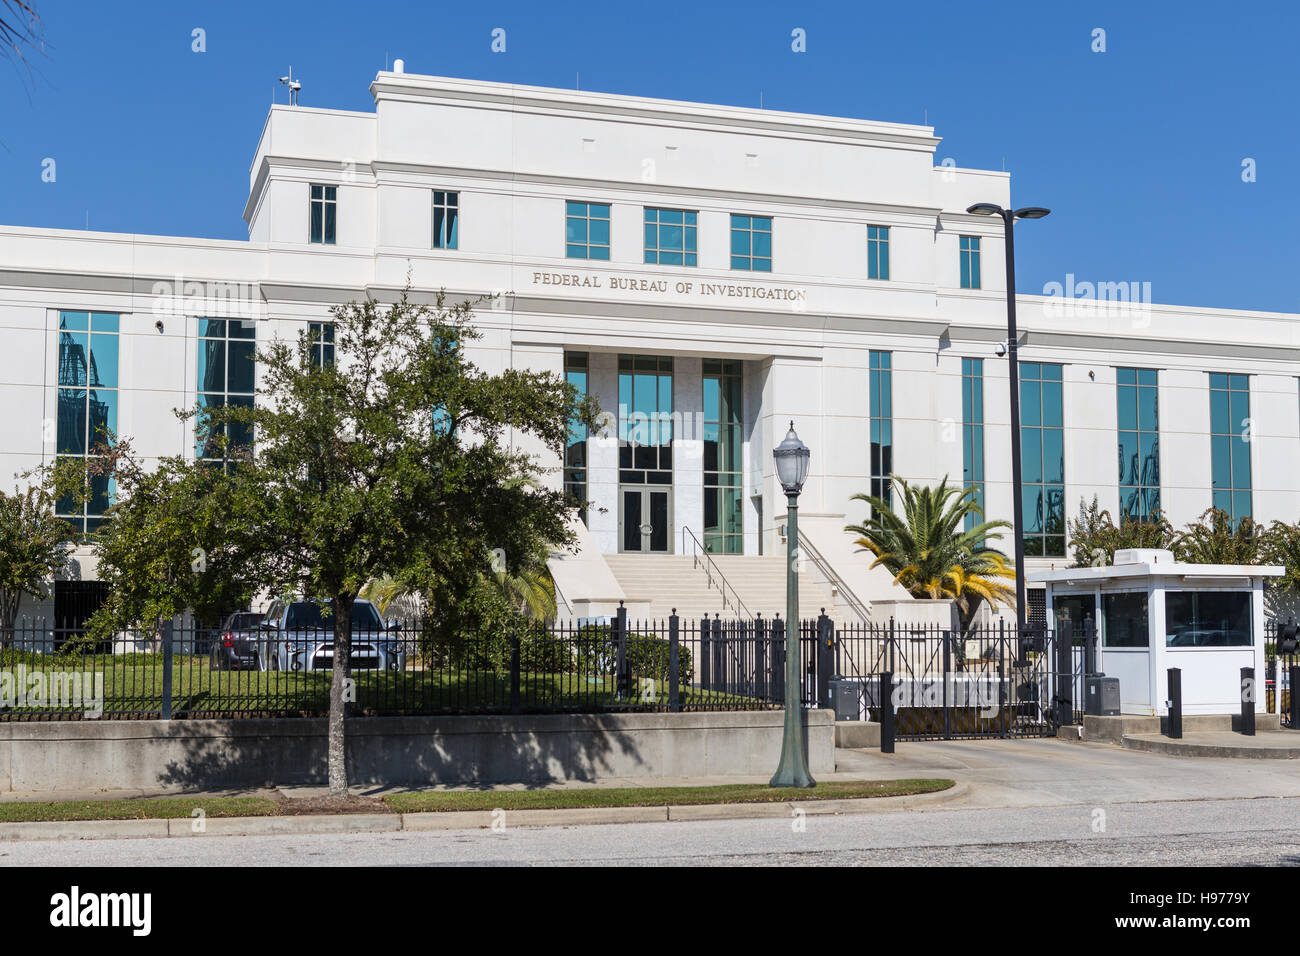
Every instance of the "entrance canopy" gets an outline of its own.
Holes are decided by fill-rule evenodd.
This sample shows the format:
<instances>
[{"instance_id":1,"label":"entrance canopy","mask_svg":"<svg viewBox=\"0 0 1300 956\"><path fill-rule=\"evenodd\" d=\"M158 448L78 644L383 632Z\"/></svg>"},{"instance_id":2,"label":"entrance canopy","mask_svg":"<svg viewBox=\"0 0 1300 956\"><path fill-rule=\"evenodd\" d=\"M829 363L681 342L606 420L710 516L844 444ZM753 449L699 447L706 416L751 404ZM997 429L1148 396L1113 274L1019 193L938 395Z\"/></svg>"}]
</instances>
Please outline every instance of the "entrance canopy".
<instances>
[{"instance_id":1,"label":"entrance canopy","mask_svg":"<svg viewBox=\"0 0 1300 956\"><path fill-rule=\"evenodd\" d=\"M1100 636L1098 670L1120 681L1121 712L1145 715L1166 715L1167 669L1173 666L1182 669L1183 709L1184 714L1231 714L1240 712L1240 668L1253 666L1261 687L1264 676L1265 646L1264 581L1285 574L1282 567L1178 563L1170 551L1153 549L1117 550L1113 565L1030 573L1027 581L1045 583L1047 618L1056 628L1096 628ZM1256 712L1265 710L1264 694L1256 694Z\"/></svg>"}]
</instances>

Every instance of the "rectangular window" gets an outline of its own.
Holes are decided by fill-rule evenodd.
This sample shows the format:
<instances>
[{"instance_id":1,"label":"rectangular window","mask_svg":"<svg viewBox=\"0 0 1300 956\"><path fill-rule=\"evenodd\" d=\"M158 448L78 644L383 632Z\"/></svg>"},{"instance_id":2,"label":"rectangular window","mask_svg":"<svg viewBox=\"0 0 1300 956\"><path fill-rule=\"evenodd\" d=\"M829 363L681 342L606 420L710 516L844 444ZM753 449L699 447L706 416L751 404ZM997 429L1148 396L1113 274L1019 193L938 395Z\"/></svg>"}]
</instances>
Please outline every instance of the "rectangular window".
<instances>
[{"instance_id":1,"label":"rectangular window","mask_svg":"<svg viewBox=\"0 0 1300 956\"><path fill-rule=\"evenodd\" d=\"M1103 643L1106 648L1147 648L1149 644L1148 621L1148 595L1146 591L1102 594Z\"/></svg>"},{"instance_id":2,"label":"rectangular window","mask_svg":"<svg viewBox=\"0 0 1300 956\"><path fill-rule=\"evenodd\" d=\"M984 458L983 377L982 358L962 358L962 395L963 481L965 489L974 491L973 499L983 513L984 505ZM978 520L975 514L967 514L965 521L966 530L972 528Z\"/></svg>"},{"instance_id":3,"label":"rectangular window","mask_svg":"<svg viewBox=\"0 0 1300 956\"><path fill-rule=\"evenodd\" d=\"M1020 519L1023 523L1026 556L1065 556L1065 534L1062 366L1036 363L1020 363L1021 444L1022 464L1022 497Z\"/></svg>"},{"instance_id":4,"label":"rectangular window","mask_svg":"<svg viewBox=\"0 0 1300 956\"><path fill-rule=\"evenodd\" d=\"M458 249L458 207L459 193L454 191L445 191L436 190L433 192L432 249Z\"/></svg>"},{"instance_id":5,"label":"rectangular window","mask_svg":"<svg viewBox=\"0 0 1300 956\"><path fill-rule=\"evenodd\" d=\"M1251 593L1242 591L1167 591L1165 596L1166 608L1166 647L1244 647L1253 646Z\"/></svg>"},{"instance_id":6,"label":"rectangular window","mask_svg":"<svg viewBox=\"0 0 1300 956\"><path fill-rule=\"evenodd\" d=\"M980 249L980 237L972 236L960 236L960 269L961 275L960 284L962 289L981 289Z\"/></svg>"},{"instance_id":7,"label":"rectangular window","mask_svg":"<svg viewBox=\"0 0 1300 956\"><path fill-rule=\"evenodd\" d=\"M649 264L697 266L697 211L645 207L644 213L645 252L644 261Z\"/></svg>"},{"instance_id":8,"label":"rectangular window","mask_svg":"<svg viewBox=\"0 0 1300 956\"><path fill-rule=\"evenodd\" d=\"M311 363L314 368L325 368L332 367L334 363L334 347L335 327L334 323L325 323L311 322L308 329Z\"/></svg>"},{"instance_id":9,"label":"rectangular window","mask_svg":"<svg viewBox=\"0 0 1300 956\"><path fill-rule=\"evenodd\" d=\"M743 554L742 476L741 471L743 389L743 364L737 360L703 359L703 372L704 538L704 548L711 553Z\"/></svg>"},{"instance_id":10,"label":"rectangular window","mask_svg":"<svg viewBox=\"0 0 1300 956\"><path fill-rule=\"evenodd\" d=\"M870 474L871 495L881 499L892 507L892 367L892 356L890 352L870 351L869 388Z\"/></svg>"},{"instance_id":11,"label":"rectangular window","mask_svg":"<svg viewBox=\"0 0 1300 956\"><path fill-rule=\"evenodd\" d=\"M889 260L889 227L868 225L868 279L885 280L890 279Z\"/></svg>"},{"instance_id":12,"label":"rectangular window","mask_svg":"<svg viewBox=\"0 0 1300 956\"><path fill-rule=\"evenodd\" d=\"M566 206L565 238L567 258L609 261L610 256L610 205L567 201Z\"/></svg>"},{"instance_id":13,"label":"rectangular window","mask_svg":"<svg viewBox=\"0 0 1300 956\"><path fill-rule=\"evenodd\" d=\"M337 187L328 185L312 184L310 187L309 242L315 244L336 244L337 194Z\"/></svg>"},{"instance_id":14,"label":"rectangular window","mask_svg":"<svg viewBox=\"0 0 1300 956\"><path fill-rule=\"evenodd\" d=\"M1249 377L1243 374L1210 373L1210 394L1212 470L1212 507L1227 513L1234 522L1239 518L1251 516L1250 408Z\"/></svg>"},{"instance_id":15,"label":"rectangular window","mask_svg":"<svg viewBox=\"0 0 1300 956\"><path fill-rule=\"evenodd\" d=\"M225 407L253 408L255 388L255 325L254 321L200 318L198 322L197 388L199 409ZM252 426L245 424L220 425L209 428L201 415L196 421L196 458L211 460L226 468L242 454L250 454L253 442Z\"/></svg>"},{"instance_id":16,"label":"rectangular window","mask_svg":"<svg viewBox=\"0 0 1300 956\"><path fill-rule=\"evenodd\" d=\"M651 484L672 485L673 400L672 396L673 360L667 356L619 355L619 482L627 484Z\"/></svg>"},{"instance_id":17,"label":"rectangular window","mask_svg":"<svg viewBox=\"0 0 1300 956\"><path fill-rule=\"evenodd\" d=\"M770 272L772 268L772 219L768 217L747 216L731 214L731 269Z\"/></svg>"},{"instance_id":18,"label":"rectangular window","mask_svg":"<svg viewBox=\"0 0 1300 956\"><path fill-rule=\"evenodd\" d=\"M1159 443L1157 370L1151 369L1117 368L1117 379L1119 492L1121 514L1140 521L1151 521L1160 508Z\"/></svg>"},{"instance_id":19,"label":"rectangular window","mask_svg":"<svg viewBox=\"0 0 1300 956\"><path fill-rule=\"evenodd\" d=\"M104 514L114 501L115 484L111 479L90 474L89 462L113 442L117 429L118 389L118 338L120 318L118 314L71 311L60 311L58 335L56 449L57 457L78 459L87 465L83 494L60 499L56 505L56 513L67 521L78 535L93 533L102 523Z\"/></svg>"},{"instance_id":20,"label":"rectangular window","mask_svg":"<svg viewBox=\"0 0 1300 956\"><path fill-rule=\"evenodd\" d=\"M579 420L572 420L569 424L564 463L564 489L571 502L579 508L579 517L585 524L587 520L587 426ZM566 352L564 357L566 382L575 387L582 397L588 394L588 371L589 365L587 353Z\"/></svg>"}]
</instances>

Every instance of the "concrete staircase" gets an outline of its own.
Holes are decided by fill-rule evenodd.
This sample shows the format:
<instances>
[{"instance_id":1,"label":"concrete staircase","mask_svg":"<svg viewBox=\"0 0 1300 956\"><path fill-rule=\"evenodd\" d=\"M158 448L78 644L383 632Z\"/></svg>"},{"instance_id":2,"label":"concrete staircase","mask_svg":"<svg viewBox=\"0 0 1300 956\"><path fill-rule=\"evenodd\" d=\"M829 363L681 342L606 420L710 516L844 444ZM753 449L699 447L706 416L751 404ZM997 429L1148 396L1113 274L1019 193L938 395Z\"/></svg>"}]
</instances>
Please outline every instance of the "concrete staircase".
<instances>
[{"instance_id":1,"label":"concrete staircase","mask_svg":"<svg viewBox=\"0 0 1300 956\"><path fill-rule=\"evenodd\" d=\"M695 619L720 613L724 618L737 616L732 608L723 609L720 590L716 583L711 586L703 562L696 564L689 555L604 554L605 561L626 594L628 602L648 602L650 618L666 619L675 607L681 618ZM786 564L783 556L712 555L713 562L750 613L771 617L778 613L785 617L786 591ZM805 573L799 576L799 605L801 619L815 617L823 607L831 608L830 590Z\"/></svg>"}]
</instances>

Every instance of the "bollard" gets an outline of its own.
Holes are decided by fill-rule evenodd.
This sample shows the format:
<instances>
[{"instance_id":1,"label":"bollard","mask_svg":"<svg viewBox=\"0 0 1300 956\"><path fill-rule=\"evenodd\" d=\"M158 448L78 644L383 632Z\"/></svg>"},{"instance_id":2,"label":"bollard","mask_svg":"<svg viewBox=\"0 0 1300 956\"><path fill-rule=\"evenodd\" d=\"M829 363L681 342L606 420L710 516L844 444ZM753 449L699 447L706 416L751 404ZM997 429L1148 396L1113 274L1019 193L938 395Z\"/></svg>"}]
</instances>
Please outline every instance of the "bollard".
<instances>
[{"instance_id":1,"label":"bollard","mask_svg":"<svg viewBox=\"0 0 1300 956\"><path fill-rule=\"evenodd\" d=\"M831 707L830 692L830 681L834 664L834 641L833 622L825 613L825 608L821 608L821 613L816 621L816 683L817 705L820 709Z\"/></svg>"},{"instance_id":2,"label":"bollard","mask_svg":"<svg viewBox=\"0 0 1300 956\"><path fill-rule=\"evenodd\" d=\"M615 658L615 686L617 699L626 700L630 698L631 692L630 670L626 647L627 629L627 611L622 600L620 600L614 622Z\"/></svg>"},{"instance_id":3,"label":"bollard","mask_svg":"<svg viewBox=\"0 0 1300 956\"><path fill-rule=\"evenodd\" d=\"M887 671L880 675L880 704L879 708L881 752L891 754L895 753L895 717L892 697L893 683L893 674Z\"/></svg>"},{"instance_id":4,"label":"bollard","mask_svg":"<svg viewBox=\"0 0 1300 956\"><path fill-rule=\"evenodd\" d=\"M1168 700L1167 736L1171 739L1182 739L1182 706L1181 683L1181 669L1176 667L1170 667L1167 672Z\"/></svg>"},{"instance_id":5,"label":"bollard","mask_svg":"<svg viewBox=\"0 0 1300 956\"><path fill-rule=\"evenodd\" d=\"M1241 692L1241 732L1247 736L1255 736L1255 676L1253 667L1242 667L1241 672L1240 688Z\"/></svg>"},{"instance_id":6,"label":"bollard","mask_svg":"<svg viewBox=\"0 0 1300 956\"><path fill-rule=\"evenodd\" d=\"M1289 668L1289 686L1288 690L1290 718L1290 729L1300 730L1300 697L1297 693L1297 689L1300 685L1300 664L1292 664ZM1279 686L1279 701L1281 690Z\"/></svg>"}]
</instances>

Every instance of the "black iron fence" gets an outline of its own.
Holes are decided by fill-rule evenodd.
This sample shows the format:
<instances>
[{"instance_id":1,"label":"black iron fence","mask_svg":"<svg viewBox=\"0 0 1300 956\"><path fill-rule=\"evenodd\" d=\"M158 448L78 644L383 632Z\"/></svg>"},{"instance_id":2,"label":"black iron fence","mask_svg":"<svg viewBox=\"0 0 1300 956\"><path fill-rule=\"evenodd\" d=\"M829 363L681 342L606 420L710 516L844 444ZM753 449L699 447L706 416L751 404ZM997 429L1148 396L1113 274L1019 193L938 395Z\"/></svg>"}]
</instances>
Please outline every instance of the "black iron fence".
<instances>
[{"instance_id":1,"label":"black iron fence","mask_svg":"<svg viewBox=\"0 0 1300 956\"><path fill-rule=\"evenodd\" d=\"M893 688L888 702L899 739L947 739L983 736L1040 736L1054 734L1058 727L1083 721L1087 677L1096 673L1097 636L1093 628L1065 631L1033 626L1018 634L1014 626L978 627L962 632L936 625L905 625L891 620L881 623L842 624L836 627L833 645L835 671L856 686L861 718L882 719L884 687Z\"/></svg>"},{"instance_id":2,"label":"black iron fence","mask_svg":"<svg viewBox=\"0 0 1300 956\"><path fill-rule=\"evenodd\" d=\"M352 715L739 710L780 708L784 700L784 624L780 621L684 620L629 621L623 611L608 619L533 626L495 637L439 642L417 627L352 633L347 691ZM95 638L78 629L52 628L28 620L0 639L0 719L36 720L47 719L321 716L327 713L334 657L333 632L259 630L224 634L212 628L168 626ZM803 698L811 704L814 690L808 687Z\"/></svg>"},{"instance_id":3,"label":"black iron fence","mask_svg":"<svg viewBox=\"0 0 1300 956\"><path fill-rule=\"evenodd\" d=\"M1271 714L1278 714L1284 727L1291 729L1300 729L1300 700L1294 692L1300 680L1300 628L1294 620L1283 622L1271 620L1266 622L1265 637L1265 695L1266 711Z\"/></svg>"}]
</instances>

